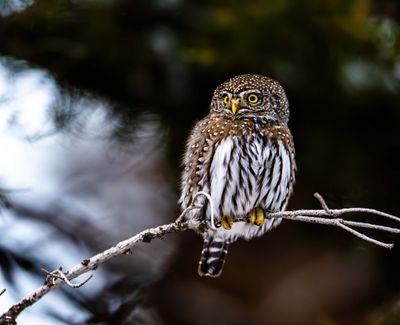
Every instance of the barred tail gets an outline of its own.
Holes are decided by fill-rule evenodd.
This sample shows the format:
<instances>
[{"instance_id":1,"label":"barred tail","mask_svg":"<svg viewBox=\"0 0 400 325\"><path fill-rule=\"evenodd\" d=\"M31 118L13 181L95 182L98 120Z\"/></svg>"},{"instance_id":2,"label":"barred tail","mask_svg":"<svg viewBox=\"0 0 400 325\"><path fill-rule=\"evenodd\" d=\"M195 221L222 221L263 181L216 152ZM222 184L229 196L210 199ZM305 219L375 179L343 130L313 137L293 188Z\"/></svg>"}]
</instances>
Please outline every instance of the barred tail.
<instances>
[{"instance_id":1,"label":"barred tail","mask_svg":"<svg viewBox=\"0 0 400 325\"><path fill-rule=\"evenodd\" d=\"M205 235L203 247L198 269L199 276L218 277L221 273L225 262L225 258L227 253L229 242L221 238Z\"/></svg>"}]
</instances>

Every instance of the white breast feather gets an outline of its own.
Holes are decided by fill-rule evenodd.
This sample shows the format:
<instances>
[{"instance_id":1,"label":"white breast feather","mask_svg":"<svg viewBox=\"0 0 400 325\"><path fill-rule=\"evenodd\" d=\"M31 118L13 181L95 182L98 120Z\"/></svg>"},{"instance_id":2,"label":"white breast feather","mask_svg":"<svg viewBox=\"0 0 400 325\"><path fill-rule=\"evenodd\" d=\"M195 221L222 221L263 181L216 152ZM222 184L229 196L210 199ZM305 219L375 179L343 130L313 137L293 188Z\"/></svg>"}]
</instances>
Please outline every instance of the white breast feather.
<instances>
[{"instance_id":1,"label":"white breast feather","mask_svg":"<svg viewBox=\"0 0 400 325\"><path fill-rule=\"evenodd\" d=\"M282 174L278 188L279 196L271 190L266 198L265 207L272 204L275 209L282 204L282 200L285 200L292 171L290 157L282 143L278 147L272 146L264 146L262 141L258 138L252 139L255 141L245 141L247 149L251 156L251 159L244 159L240 147L234 147L239 145L239 141L236 137L224 139L217 145L211 165L211 181L210 194L213 200L216 220L221 217L221 196L226 185L227 187L224 194L226 198L223 203L222 210L224 215L244 215L259 204L262 204L256 200L265 196L269 189L267 185L270 183L272 188L276 187L281 172ZM267 219L262 227L260 227L243 222L234 223L233 227L228 231L218 227L214 234L232 241L239 237L248 239L256 236L260 236L274 226L280 223L281 219ZM234 210L230 199L234 193L236 186L234 181L227 185L226 180L229 164L233 180L239 180L239 166L241 164L253 187L253 191L249 193L248 200L243 200L243 205L239 205L236 211ZM266 168L265 176L262 180L251 175L248 170L250 164L259 177L263 167ZM270 174L270 170L272 163L267 161L272 154L276 157L272 174ZM239 195L244 198L244 187L247 184L241 184ZM210 218L210 208L209 206L206 214L208 219ZM228 164L224 165L224 160L228 160ZM268 180L270 175L272 175L272 181ZM287 207L285 201L283 208Z\"/></svg>"},{"instance_id":2,"label":"white breast feather","mask_svg":"<svg viewBox=\"0 0 400 325\"><path fill-rule=\"evenodd\" d=\"M233 141L230 139L225 139L219 143L214 154L213 160L210 169L211 177L210 194L212 198L214 205L215 210L214 215L219 219L219 208L221 204L220 200L225 184L225 179L227 171L227 167L224 166L224 160L228 160L228 165L230 162L230 157L233 145ZM210 206L208 206L207 214L208 218L211 215L210 210Z\"/></svg>"}]
</instances>

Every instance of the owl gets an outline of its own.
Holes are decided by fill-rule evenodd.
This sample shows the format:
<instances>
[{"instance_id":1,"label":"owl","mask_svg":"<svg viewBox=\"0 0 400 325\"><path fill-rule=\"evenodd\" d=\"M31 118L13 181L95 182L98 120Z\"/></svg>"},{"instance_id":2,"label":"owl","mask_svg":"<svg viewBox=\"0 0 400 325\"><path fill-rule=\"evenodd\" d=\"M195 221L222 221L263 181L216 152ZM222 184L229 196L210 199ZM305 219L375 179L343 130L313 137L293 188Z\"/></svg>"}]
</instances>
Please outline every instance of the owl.
<instances>
[{"instance_id":1,"label":"owl","mask_svg":"<svg viewBox=\"0 0 400 325\"><path fill-rule=\"evenodd\" d=\"M281 211L285 209L292 191L296 167L293 140L288 127L289 109L287 97L279 82L262 75L244 74L231 78L217 87L212 98L209 114L195 125L187 142L183 163L184 167L181 179L181 194L179 202L182 210L193 204L201 208L189 210L184 217L195 228L202 224L207 224L206 230L202 233L204 244L198 269L200 276L216 277L221 274L229 244L240 238L249 239L261 236L269 230L280 224L281 219L267 218L268 213ZM213 203L202 195L195 195L201 191L208 193Z\"/></svg>"}]
</instances>

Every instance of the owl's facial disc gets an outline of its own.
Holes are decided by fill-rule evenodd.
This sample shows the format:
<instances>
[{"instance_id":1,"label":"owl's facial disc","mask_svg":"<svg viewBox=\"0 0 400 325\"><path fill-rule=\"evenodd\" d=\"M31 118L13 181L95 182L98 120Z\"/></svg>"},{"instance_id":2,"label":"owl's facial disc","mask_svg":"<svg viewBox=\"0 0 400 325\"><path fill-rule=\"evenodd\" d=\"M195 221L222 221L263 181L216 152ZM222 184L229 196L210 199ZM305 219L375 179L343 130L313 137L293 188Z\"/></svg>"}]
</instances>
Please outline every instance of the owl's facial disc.
<instances>
[{"instance_id":1,"label":"owl's facial disc","mask_svg":"<svg viewBox=\"0 0 400 325\"><path fill-rule=\"evenodd\" d=\"M261 92L256 89L240 89L233 92L223 92L220 98L221 98L222 106L226 113L231 116L239 117L245 114L249 114L251 112L255 112L259 110L263 101L263 96Z\"/></svg>"}]
</instances>

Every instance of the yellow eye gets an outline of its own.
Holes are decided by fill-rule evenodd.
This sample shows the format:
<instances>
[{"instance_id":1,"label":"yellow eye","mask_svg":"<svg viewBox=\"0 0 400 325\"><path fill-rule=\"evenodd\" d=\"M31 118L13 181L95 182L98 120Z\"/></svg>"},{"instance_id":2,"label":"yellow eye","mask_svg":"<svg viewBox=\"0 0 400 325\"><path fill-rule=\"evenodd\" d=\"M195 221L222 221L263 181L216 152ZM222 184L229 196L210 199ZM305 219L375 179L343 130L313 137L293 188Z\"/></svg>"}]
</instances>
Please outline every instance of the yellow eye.
<instances>
[{"instance_id":1,"label":"yellow eye","mask_svg":"<svg viewBox=\"0 0 400 325\"><path fill-rule=\"evenodd\" d=\"M228 103L229 97L228 95L224 95L223 99L223 103L226 105Z\"/></svg>"},{"instance_id":2,"label":"yellow eye","mask_svg":"<svg viewBox=\"0 0 400 325\"><path fill-rule=\"evenodd\" d=\"M248 102L252 104L254 104L258 102L259 101L259 97L256 94L252 93L253 94L249 94L247 98Z\"/></svg>"}]
</instances>

